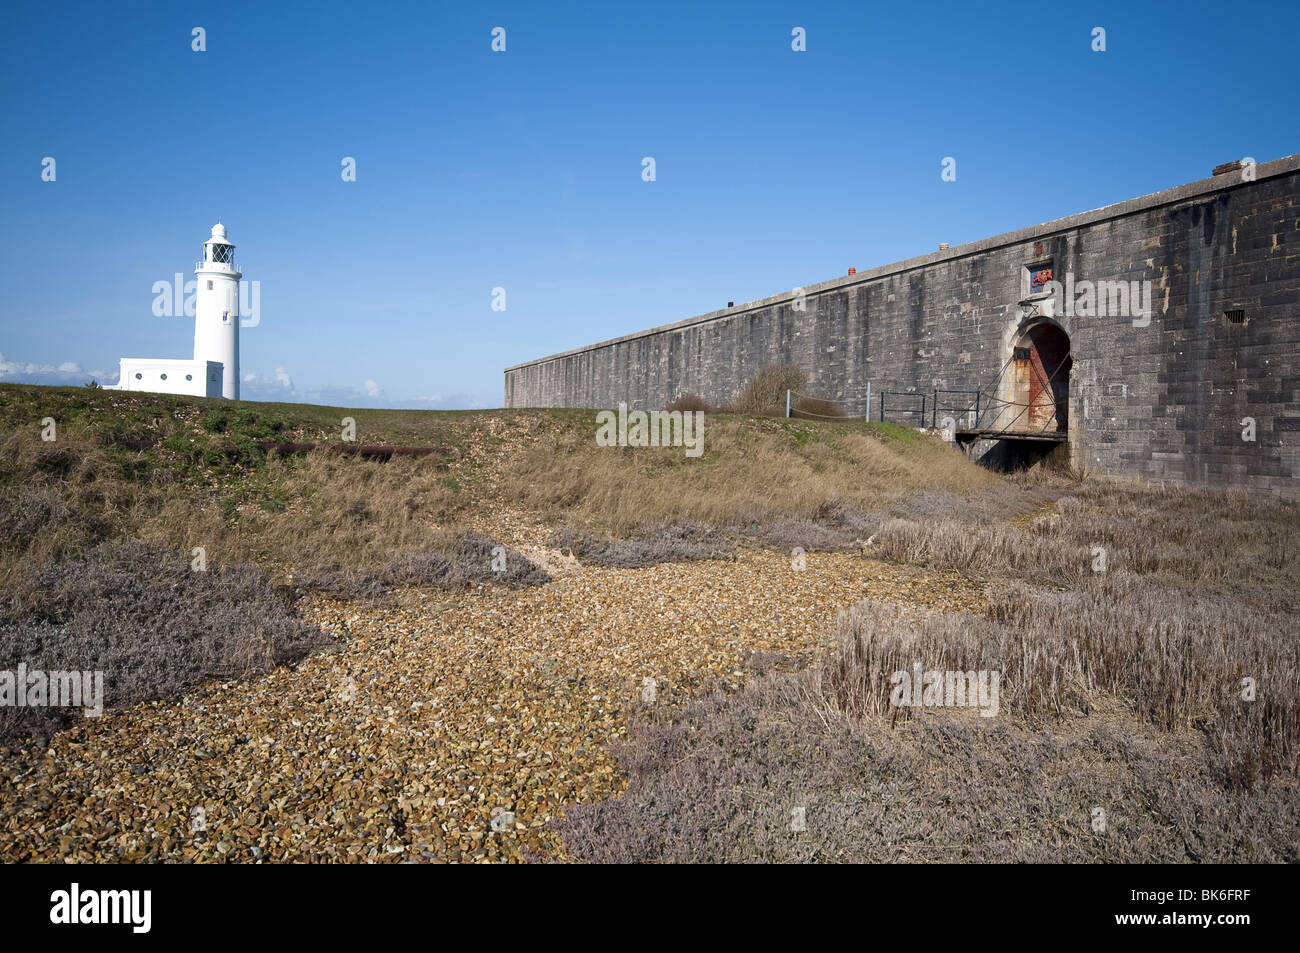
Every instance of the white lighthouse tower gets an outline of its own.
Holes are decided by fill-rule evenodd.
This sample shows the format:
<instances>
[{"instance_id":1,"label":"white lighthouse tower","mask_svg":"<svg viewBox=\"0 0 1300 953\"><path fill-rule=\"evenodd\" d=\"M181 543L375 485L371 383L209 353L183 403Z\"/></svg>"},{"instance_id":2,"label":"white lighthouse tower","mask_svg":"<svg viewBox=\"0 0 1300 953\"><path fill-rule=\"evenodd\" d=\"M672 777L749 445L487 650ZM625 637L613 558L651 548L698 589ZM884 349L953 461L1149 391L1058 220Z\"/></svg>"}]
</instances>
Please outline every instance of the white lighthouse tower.
<instances>
[{"instance_id":1,"label":"white lighthouse tower","mask_svg":"<svg viewBox=\"0 0 1300 953\"><path fill-rule=\"evenodd\" d=\"M195 314L194 354L192 360L121 358L119 382L110 389L145 391L237 400L239 396L239 293L241 274L234 265L234 245L227 240L225 226L219 222L211 229L211 238L203 244L203 260L197 263L194 300ZM182 312L181 295L189 290L189 283L184 281L184 288L174 287L162 300L167 309L161 312L155 299L155 315L172 314L170 301L174 298L178 313L188 312L188 301ZM157 282L153 288L157 294L161 284L166 295L167 282ZM182 273L175 273L175 285L182 285Z\"/></svg>"},{"instance_id":2,"label":"white lighthouse tower","mask_svg":"<svg viewBox=\"0 0 1300 953\"><path fill-rule=\"evenodd\" d=\"M234 263L234 245L227 240L225 227L220 222L212 227L211 238L203 244L203 260L197 263L196 270L194 361L219 362L222 366L221 397L235 400L239 399L239 283L241 276Z\"/></svg>"}]
</instances>

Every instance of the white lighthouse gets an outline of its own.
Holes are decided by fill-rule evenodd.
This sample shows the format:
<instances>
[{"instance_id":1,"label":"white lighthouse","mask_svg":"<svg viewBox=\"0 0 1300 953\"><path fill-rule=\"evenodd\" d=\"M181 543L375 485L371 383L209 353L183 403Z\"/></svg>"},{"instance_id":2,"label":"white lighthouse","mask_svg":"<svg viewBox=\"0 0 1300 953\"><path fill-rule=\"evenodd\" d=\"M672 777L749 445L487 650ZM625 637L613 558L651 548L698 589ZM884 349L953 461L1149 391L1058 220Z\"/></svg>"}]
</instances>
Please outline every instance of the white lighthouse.
<instances>
[{"instance_id":1,"label":"white lighthouse","mask_svg":"<svg viewBox=\"0 0 1300 953\"><path fill-rule=\"evenodd\" d=\"M241 275L234 263L234 245L227 240L225 227L220 222L212 227L211 237L203 246L203 258L196 266L194 361L220 362L223 366L221 396L236 401L239 397L238 331L239 325L239 282Z\"/></svg>"},{"instance_id":2,"label":"white lighthouse","mask_svg":"<svg viewBox=\"0 0 1300 953\"><path fill-rule=\"evenodd\" d=\"M219 222L211 229L211 236L203 245L202 260L196 264L194 292L195 326L193 360L122 358L120 378L110 389L131 390L239 399L239 284L242 276L234 264L234 245L227 238L225 226ZM189 286L172 289L179 307L182 291L188 292ZM182 273L176 273L176 284L181 283Z\"/></svg>"}]
</instances>

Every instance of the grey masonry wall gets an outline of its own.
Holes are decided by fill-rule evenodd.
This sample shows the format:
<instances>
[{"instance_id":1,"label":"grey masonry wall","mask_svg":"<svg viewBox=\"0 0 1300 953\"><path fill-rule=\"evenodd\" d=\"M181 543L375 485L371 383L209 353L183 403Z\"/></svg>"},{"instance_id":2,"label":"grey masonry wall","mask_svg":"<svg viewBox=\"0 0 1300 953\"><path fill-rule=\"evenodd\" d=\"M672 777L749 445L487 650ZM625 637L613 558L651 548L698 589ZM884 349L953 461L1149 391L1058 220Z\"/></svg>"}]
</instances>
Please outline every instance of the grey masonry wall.
<instances>
[{"instance_id":1,"label":"grey masonry wall","mask_svg":"<svg viewBox=\"0 0 1300 953\"><path fill-rule=\"evenodd\" d=\"M802 289L803 311L797 290L505 369L506 407L663 407L683 394L698 394L713 403L726 403L763 365L792 362L809 374L809 394L835 399L849 412L864 412L870 382L874 420L882 391L930 394L934 389L977 390L995 380L1028 326L1046 321L1068 332L1073 360L1069 386L1069 449L1075 465L1098 473L1295 494L1300 472L1300 156L1290 156L1137 199ZM1030 265L1076 280L1150 282L1153 310L1150 319L1052 314L1051 302L1028 301ZM1254 419L1255 441L1243 440L1244 418ZM898 406L920 406L919 399L888 398ZM1241 324L1224 315L1241 310Z\"/></svg>"}]
</instances>

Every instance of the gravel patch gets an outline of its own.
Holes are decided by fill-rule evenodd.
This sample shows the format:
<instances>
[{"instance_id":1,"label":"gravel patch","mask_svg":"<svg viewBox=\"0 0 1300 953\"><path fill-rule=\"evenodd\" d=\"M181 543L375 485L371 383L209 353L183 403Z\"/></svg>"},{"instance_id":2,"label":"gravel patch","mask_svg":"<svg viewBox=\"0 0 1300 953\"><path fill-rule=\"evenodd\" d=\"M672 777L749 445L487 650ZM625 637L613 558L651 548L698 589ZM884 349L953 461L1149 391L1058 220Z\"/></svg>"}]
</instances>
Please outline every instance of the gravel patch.
<instances>
[{"instance_id":1,"label":"gravel patch","mask_svg":"<svg viewBox=\"0 0 1300 953\"><path fill-rule=\"evenodd\" d=\"M868 595L950 609L979 608L981 592L958 575L878 563L853 554L808 554L803 570L781 553L741 551L734 561L671 563L640 569L574 568L545 585L514 589L477 582L458 592L401 589L390 606L368 606L315 596L300 605L305 622L324 628L336 641L298 663L246 681L209 683L176 701L150 702L78 724L52 737L48 751L0 749L0 861L171 861L516 862L531 856L564 859L553 824L568 805L595 802L619 793L625 786L608 748L624 739L637 706L681 704L705 690L735 690L746 679L746 657L805 657L821 643L836 612Z\"/></svg>"}]
</instances>

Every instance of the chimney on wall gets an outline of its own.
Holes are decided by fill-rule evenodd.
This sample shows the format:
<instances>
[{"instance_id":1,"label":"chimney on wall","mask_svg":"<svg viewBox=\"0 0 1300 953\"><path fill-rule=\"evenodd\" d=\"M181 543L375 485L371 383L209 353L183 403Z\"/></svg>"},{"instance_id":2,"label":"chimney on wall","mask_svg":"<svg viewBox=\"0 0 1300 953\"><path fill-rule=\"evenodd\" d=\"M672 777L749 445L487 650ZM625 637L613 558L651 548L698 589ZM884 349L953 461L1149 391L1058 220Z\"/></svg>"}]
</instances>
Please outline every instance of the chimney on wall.
<instances>
[{"instance_id":1,"label":"chimney on wall","mask_svg":"<svg viewBox=\"0 0 1300 953\"><path fill-rule=\"evenodd\" d=\"M1244 160L1239 159L1215 167L1212 172L1212 176L1217 176L1227 174L1238 171L1244 168L1246 164Z\"/></svg>"},{"instance_id":2,"label":"chimney on wall","mask_svg":"<svg viewBox=\"0 0 1300 953\"><path fill-rule=\"evenodd\" d=\"M851 276L856 274L856 271L855 267L849 267L847 274Z\"/></svg>"},{"instance_id":3,"label":"chimney on wall","mask_svg":"<svg viewBox=\"0 0 1300 953\"><path fill-rule=\"evenodd\" d=\"M949 243L945 242L941 242L939 245L939 251L949 250Z\"/></svg>"}]
</instances>

